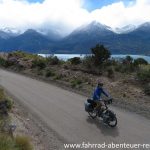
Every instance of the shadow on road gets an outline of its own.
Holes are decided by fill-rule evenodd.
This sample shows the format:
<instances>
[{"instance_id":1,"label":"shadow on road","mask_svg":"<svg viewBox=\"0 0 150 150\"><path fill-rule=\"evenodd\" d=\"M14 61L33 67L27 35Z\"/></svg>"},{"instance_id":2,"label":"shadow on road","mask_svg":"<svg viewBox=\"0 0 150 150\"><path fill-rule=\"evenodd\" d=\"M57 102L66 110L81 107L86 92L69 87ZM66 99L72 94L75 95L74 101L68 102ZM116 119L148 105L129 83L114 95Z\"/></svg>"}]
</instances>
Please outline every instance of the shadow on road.
<instances>
[{"instance_id":1,"label":"shadow on road","mask_svg":"<svg viewBox=\"0 0 150 150\"><path fill-rule=\"evenodd\" d=\"M106 136L110 136L115 137L119 136L119 131L117 126L114 128L112 128L104 124L103 121L98 118L96 119L92 119L89 115L88 118L86 120L88 123L95 124L95 125L99 130L100 128L101 133Z\"/></svg>"}]
</instances>

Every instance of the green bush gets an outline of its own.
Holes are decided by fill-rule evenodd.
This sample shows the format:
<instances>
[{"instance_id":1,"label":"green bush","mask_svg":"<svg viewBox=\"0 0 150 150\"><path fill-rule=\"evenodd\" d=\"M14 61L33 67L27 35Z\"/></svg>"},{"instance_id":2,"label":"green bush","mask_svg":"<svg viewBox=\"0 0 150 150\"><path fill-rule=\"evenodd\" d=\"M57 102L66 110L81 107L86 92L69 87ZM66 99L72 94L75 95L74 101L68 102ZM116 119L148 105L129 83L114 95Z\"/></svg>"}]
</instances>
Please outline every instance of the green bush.
<instances>
[{"instance_id":1,"label":"green bush","mask_svg":"<svg viewBox=\"0 0 150 150\"><path fill-rule=\"evenodd\" d=\"M49 56L51 57L47 57L46 60L47 64L52 65L56 65L60 64L60 61L57 56Z\"/></svg>"},{"instance_id":2,"label":"green bush","mask_svg":"<svg viewBox=\"0 0 150 150\"><path fill-rule=\"evenodd\" d=\"M14 51L9 54L9 55L14 56L18 56L16 57L22 58L26 56L27 54L28 53L18 50L16 51Z\"/></svg>"},{"instance_id":3,"label":"green bush","mask_svg":"<svg viewBox=\"0 0 150 150\"><path fill-rule=\"evenodd\" d=\"M13 101L8 97L6 96L4 91L1 87L0 89L0 103L2 101L6 101L7 106L6 106L8 110L11 110L13 105Z\"/></svg>"},{"instance_id":4,"label":"green bush","mask_svg":"<svg viewBox=\"0 0 150 150\"><path fill-rule=\"evenodd\" d=\"M33 150L33 148L30 142L30 139L28 137L24 136L18 136L14 139L13 139L9 136L1 133L0 136L0 150Z\"/></svg>"},{"instance_id":5,"label":"green bush","mask_svg":"<svg viewBox=\"0 0 150 150\"><path fill-rule=\"evenodd\" d=\"M5 67L7 65L7 61L4 59L0 57L0 66Z\"/></svg>"},{"instance_id":6,"label":"green bush","mask_svg":"<svg viewBox=\"0 0 150 150\"><path fill-rule=\"evenodd\" d=\"M116 65L115 64L114 70L115 68L115 71L123 73L131 73L139 69L135 66L133 65L135 64L124 64L120 63Z\"/></svg>"},{"instance_id":7,"label":"green bush","mask_svg":"<svg viewBox=\"0 0 150 150\"><path fill-rule=\"evenodd\" d=\"M32 63L33 63L33 67L38 67L40 69L44 69L46 66L46 62L45 58L36 58L38 59L34 59Z\"/></svg>"},{"instance_id":8,"label":"green bush","mask_svg":"<svg viewBox=\"0 0 150 150\"><path fill-rule=\"evenodd\" d=\"M124 60L123 58L123 64L132 64L133 62L133 58L130 56L126 56Z\"/></svg>"},{"instance_id":9,"label":"green bush","mask_svg":"<svg viewBox=\"0 0 150 150\"><path fill-rule=\"evenodd\" d=\"M82 61L83 66L89 69L90 68L92 68L94 64L93 58L90 56L85 56Z\"/></svg>"},{"instance_id":10,"label":"green bush","mask_svg":"<svg viewBox=\"0 0 150 150\"><path fill-rule=\"evenodd\" d=\"M124 65L120 64L119 64L115 66L115 71L123 73L127 72L126 71L126 67Z\"/></svg>"},{"instance_id":11,"label":"green bush","mask_svg":"<svg viewBox=\"0 0 150 150\"><path fill-rule=\"evenodd\" d=\"M14 104L12 99L8 97L5 97L5 99L7 102L7 109L10 110L12 109L13 105Z\"/></svg>"},{"instance_id":12,"label":"green bush","mask_svg":"<svg viewBox=\"0 0 150 150\"><path fill-rule=\"evenodd\" d=\"M45 77L48 77L55 76L55 73L51 70L47 69L49 70L46 70Z\"/></svg>"},{"instance_id":13,"label":"green bush","mask_svg":"<svg viewBox=\"0 0 150 150\"><path fill-rule=\"evenodd\" d=\"M138 73L137 72L137 76L139 80L147 83L150 82L150 69L140 69Z\"/></svg>"},{"instance_id":14,"label":"green bush","mask_svg":"<svg viewBox=\"0 0 150 150\"><path fill-rule=\"evenodd\" d=\"M0 150L20 150L22 149L18 149L15 144L15 141L11 138L5 135L0 134ZM28 150L27 148L26 150ZM29 150L30 150L30 149L29 148Z\"/></svg>"},{"instance_id":15,"label":"green bush","mask_svg":"<svg viewBox=\"0 0 150 150\"><path fill-rule=\"evenodd\" d=\"M117 62L116 61L112 59L113 60L108 60L103 63L103 67L105 68L109 68L108 67L117 65Z\"/></svg>"},{"instance_id":16,"label":"green bush","mask_svg":"<svg viewBox=\"0 0 150 150\"><path fill-rule=\"evenodd\" d=\"M81 63L81 61L80 57L75 57L70 59L67 61L71 62L72 65L77 65Z\"/></svg>"},{"instance_id":17,"label":"green bush","mask_svg":"<svg viewBox=\"0 0 150 150\"><path fill-rule=\"evenodd\" d=\"M54 80L59 80L63 78L63 75L59 74L57 74L54 78Z\"/></svg>"},{"instance_id":18,"label":"green bush","mask_svg":"<svg viewBox=\"0 0 150 150\"><path fill-rule=\"evenodd\" d=\"M24 136L17 136L15 139L16 146L18 149L19 150L33 150L33 148L30 142L30 139L28 137Z\"/></svg>"},{"instance_id":19,"label":"green bush","mask_svg":"<svg viewBox=\"0 0 150 150\"><path fill-rule=\"evenodd\" d=\"M134 64L137 65L148 65L148 63L145 59L141 58L138 58L134 60Z\"/></svg>"}]
</instances>

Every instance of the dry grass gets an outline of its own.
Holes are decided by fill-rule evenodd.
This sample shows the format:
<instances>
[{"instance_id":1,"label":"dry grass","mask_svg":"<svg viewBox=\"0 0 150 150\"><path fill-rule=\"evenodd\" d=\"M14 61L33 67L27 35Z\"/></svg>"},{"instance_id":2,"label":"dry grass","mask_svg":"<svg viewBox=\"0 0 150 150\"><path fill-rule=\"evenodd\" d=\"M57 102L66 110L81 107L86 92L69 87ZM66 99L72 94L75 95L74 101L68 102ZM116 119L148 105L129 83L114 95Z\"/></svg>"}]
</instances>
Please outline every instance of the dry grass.
<instances>
[{"instance_id":1,"label":"dry grass","mask_svg":"<svg viewBox=\"0 0 150 150\"><path fill-rule=\"evenodd\" d=\"M33 148L30 142L30 138L29 138L25 136L17 136L15 139L16 147L20 150L33 150Z\"/></svg>"},{"instance_id":2,"label":"dry grass","mask_svg":"<svg viewBox=\"0 0 150 150\"><path fill-rule=\"evenodd\" d=\"M15 141L13 139L6 135L2 134L0 134L0 150L19 150L16 146Z\"/></svg>"}]
</instances>

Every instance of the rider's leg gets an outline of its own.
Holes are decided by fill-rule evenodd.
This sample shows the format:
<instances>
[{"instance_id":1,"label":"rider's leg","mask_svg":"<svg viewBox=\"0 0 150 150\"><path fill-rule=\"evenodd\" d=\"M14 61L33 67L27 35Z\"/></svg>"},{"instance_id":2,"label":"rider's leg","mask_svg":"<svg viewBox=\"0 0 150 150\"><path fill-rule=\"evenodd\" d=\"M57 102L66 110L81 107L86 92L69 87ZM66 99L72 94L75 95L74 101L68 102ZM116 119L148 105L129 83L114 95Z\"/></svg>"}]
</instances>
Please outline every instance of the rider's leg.
<instances>
[{"instance_id":1,"label":"rider's leg","mask_svg":"<svg viewBox=\"0 0 150 150\"><path fill-rule=\"evenodd\" d=\"M99 105L98 112L99 118L103 113L105 109L106 111L106 109L105 105L103 101L99 101Z\"/></svg>"},{"instance_id":2,"label":"rider's leg","mask_svg":"<svg viewBox=\"0 0 150 150\"><path fill-rule=\"evenodd\" d=\"M101 105L100 101L96 100L95 102L96 104L95 109L98 110L100 109Z\"/></svg>"},{"instance_id":3,"label":"rider's leg","mask_svg":"<svg viewBox=\"0 0 150 150\"><path fill-rule=\"evenodd\" d=\"M101 110L104 111L106 108L105 103L102 101L100 101L101 106Z\"/></svg>"}]
</instances>

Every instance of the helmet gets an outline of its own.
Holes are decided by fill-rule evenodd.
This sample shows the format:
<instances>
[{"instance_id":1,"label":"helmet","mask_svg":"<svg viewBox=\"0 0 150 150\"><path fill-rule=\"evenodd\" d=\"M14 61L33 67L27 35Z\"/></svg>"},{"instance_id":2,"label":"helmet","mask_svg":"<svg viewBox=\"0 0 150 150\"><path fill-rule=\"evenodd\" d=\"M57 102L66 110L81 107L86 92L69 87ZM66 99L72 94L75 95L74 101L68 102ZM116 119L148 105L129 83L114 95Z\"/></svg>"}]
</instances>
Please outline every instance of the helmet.
<instances>
[{"instance_id":1,"label":"helmet","mask_svg":"<svg viewBox=\"0 0 150 150\"><path fill-rule=\"evenodd\" d=\"M98 86L103 86L103 83L100 81L98 81Z\"/></svg>"}]
</instances>

